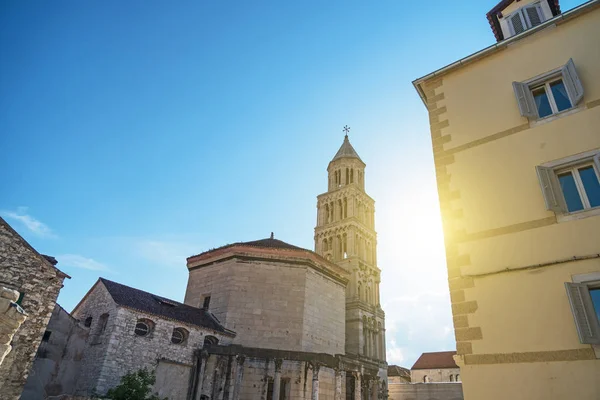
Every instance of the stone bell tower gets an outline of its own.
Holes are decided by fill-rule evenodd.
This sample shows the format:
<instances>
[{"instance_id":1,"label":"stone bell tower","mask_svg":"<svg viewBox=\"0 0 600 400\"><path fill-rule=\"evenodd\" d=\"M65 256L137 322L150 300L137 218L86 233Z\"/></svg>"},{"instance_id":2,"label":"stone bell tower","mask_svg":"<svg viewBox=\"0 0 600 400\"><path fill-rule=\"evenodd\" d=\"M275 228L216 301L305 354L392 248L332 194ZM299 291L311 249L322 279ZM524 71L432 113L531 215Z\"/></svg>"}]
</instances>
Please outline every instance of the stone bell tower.
<instances>
[{"instance_id":1,"label":"stone bell tower","mask_svg":"<svg viewBox=\"0 0 600 400\"><path fill-rule=\"evenodd\" d=\"M374 225L374 200L365 193L365 164L351 145L346 135L340 148L328 166L328 190L317 197L317 224L315 230L315 252L344 268L352 274L346 290L346 354L359 356L381 361L385 361L385 316L380 304L379 294L380 270L377 266L376 244L377 240Z\"/></svg>"}]
</instances>

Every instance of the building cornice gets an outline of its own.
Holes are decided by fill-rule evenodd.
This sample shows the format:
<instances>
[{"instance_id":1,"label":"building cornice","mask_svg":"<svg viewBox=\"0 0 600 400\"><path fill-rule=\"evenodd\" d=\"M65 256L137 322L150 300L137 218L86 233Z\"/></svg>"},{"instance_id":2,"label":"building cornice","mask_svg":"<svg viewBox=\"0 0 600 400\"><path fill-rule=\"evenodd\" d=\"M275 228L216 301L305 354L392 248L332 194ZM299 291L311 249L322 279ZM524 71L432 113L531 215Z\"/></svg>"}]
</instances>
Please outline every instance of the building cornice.
<instances>
[{"instance_id":1,"label":"building cornice","mask_svg":"<svg viewBox=\"0 0 600 400\"><path fill-rule=\"evenodd\" d=\"M502 41L494 44L435 71L417 79L412 82L424 105L427 106L427 101L421 84L433 78L439 77L447 74L488 56L503 50L513 43L538 32L550 26L555 25L580 16L592 10L600 5L600 0L591 0L587 2L554 17L533 28L531 28L519 34Z\"/></svg>"}]
</instances>

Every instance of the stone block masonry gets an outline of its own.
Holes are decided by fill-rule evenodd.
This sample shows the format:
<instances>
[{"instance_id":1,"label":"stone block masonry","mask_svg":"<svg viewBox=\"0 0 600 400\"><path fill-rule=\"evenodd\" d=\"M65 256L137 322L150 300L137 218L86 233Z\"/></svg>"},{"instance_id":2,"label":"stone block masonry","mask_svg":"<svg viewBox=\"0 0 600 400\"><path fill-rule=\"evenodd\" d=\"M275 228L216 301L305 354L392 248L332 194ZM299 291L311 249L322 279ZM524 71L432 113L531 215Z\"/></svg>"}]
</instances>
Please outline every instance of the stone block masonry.
<instances>
[{"instance_id":1,"label":"stone block masonry","mask_svg":"<svg viewBox=\"0 0 600 400\"><path fill-rule=\"evenodd\" d=\"M0 287L0 365L12 348L11 343L14 335L26 318L26 315L20 306L15 303L18 299L20 295L19 292L4 287Z\"/></svg>"},{"instance_id":2,"label":"stone block masonry","mask_svg":"<svg viewBox=\"0 0 600 400\"><path fill-rule=\"evenodd\" d=\"M0 367L0 391L3 400L15 400L20 397L31 368L35 355L55 305L58 294L63 285L63 280L68 276L60 271L47 259L36 251L0 217L0 285L19 292L20 304L27 316L15 333L12 339L12 350L5 357ZM17 314L17 309L13 307L8 313L14 318Z\"/></svg>"}]
</instances>

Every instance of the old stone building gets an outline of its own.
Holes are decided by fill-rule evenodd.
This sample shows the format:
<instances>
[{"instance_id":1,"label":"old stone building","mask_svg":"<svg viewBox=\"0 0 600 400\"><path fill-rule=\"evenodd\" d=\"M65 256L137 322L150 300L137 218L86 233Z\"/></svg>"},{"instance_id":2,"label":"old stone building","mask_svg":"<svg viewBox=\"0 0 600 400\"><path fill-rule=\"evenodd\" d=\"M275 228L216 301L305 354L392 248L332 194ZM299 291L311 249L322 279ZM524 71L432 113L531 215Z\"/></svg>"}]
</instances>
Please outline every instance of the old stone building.
<instances>
[{"instance_id":1,"label":"old stone building","mask_svg":"<svg viewBox=\"0 0 600 400\"><path fill-rule=\"evenodd\" d=\"M460 379L460 370L453 357L457 351L445 351L443 352L437 352L423 353L412 366L410 371L403 368L397 368L394 372L394 378L389 378L389 400L463 400L461 377Z\"/></svg>"},{"instance_id":2,"label":"old stone building","mask_svg":"<svg viewBox=\"0 0 600 400\"><path fill-rule=\"evenodd\" d=\"M387 398L387 364L385 360L385 322L379 299L380 272L376 263L376 234L374 228L374 202L364 191L364 164L346 138L329 166L329 192L318 196L318 221L315 231L315 251L301 248L273 238L230 244L189 257L186 261L189 275L184 304L101 278L71 313L87 333L73 393L79 395L102 394L116 385L124 374L145 367L155 371L157 376L155 391L171 400L237 399L286 400L371 400ZM72 321L62 317L65 325L72 325ZM59 363L54 366L59 371L64 369Z\"/></svg>"},{"instance_id":3,"label":"old stone building","mask_svg":"<svg viewBox=\"0 0 600 400\"><path fill-rule=\"evenodd\" d=\"M452 357L456 355L456 351L445 351L443 352L431 352L422 354L411 368L411 381L415 383L418 382L429 383L438 382L436 383L449 382L460 382L460 369Z\"/></svg>"},{"instance_id":4,"label":"old stone building","mask_svg":"<svg viewBox=\"0 0 600 400\"><path fill-rule=\"evenodd\" d=\"M79 395L102 394L118 384L121 376L144 367L155 370L157 375L157 390L159 394L173 400L186 398L190 373L194 363L195 351L203 347L205 342L216 343L230 343L234 334L222 326L207 310L193 307L101 278L97 282L75 308L72 314L89 332L87 341L79 368L74 392Z\"/></svg>"},{"instance_id":5,"label":"old stone building","mask_svg":"<svg viewBox=\"0 0 600 400\"><path fill-rule=\"evenodd\" d=\"M18 399L22 391L30 371L35 354L44 334L59 292L67 275L63 273L55 267L56 261L51 257L41 255L32 247L0 217L0 286L16 291L20 294L16 301L25 311L27 317L14 333L11 344L13 348L5 357L0 367L0 391L3 400Z\"/></svg>"}]
</instances>

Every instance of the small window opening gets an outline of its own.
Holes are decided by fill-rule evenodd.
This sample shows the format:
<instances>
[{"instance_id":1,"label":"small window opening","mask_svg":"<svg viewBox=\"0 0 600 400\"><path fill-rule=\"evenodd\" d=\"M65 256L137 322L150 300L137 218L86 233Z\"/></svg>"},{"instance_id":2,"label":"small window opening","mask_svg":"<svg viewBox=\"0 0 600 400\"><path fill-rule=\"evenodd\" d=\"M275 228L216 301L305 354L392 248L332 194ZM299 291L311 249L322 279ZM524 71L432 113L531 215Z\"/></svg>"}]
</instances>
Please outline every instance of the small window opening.
<instances>
[{"instance_id":1,"label":"small window opening","mask_svg":"<svg viewBox=\"0 0 600 400\"><path fill-rule=\"evenodd\" d=\"M139 319L136 324L134 331L134 332L137 336L144 337L149 335L152 329L153 325L153 324L150 320L144 319Z\"/></svg>"},{"instance_id":2,"label":"small window opening","mask_svg":"<svg viewBox=\"0 0 600 400\"><path fill-rule=\"evenodd\" d=\"M209 308L211 297L210 295L206 295L204 298L203 303L203 309L208 310Z\"/></svg>"},{"instance_id":3,"label":"small window opening","mask_svg":"<svg viewBox=\"0 0 600 400\"><path fill-rule=\"evenodd\" d=\"M207 335L204 340L204 346L206 346L217 345L219 341L216 337L209 335Z\"/></svg>"},{"instance_id":4,"label":"small window opening","mask_svg":"<svg viewBox=\"0 0 600 400\"><path fill-rule=\"evenodd\" d=\"M187 332L185 329L181 328L174 328L172 335L171 342L174 344L181 344L185 342L187 336Z\"/></svg>"},{"instance_id":5,"label":"small window opening","mask_svg":"<svg viewBox=\"0 0 600 400\"><path fill-rule=\"evenodd\" d=\"M86 318L84 322L84 326L89 328L90 327L91 327L93 319L90 315L89 317Z\"/></svg>"},{"instance_id":6,"label":"small window opening","mask_svg":"<svg viewBox=\"0 0 600 400\"><path fill-rule=\"evenodd\" d=\"M424 375L423 380L424 383L428 383L429 381L429 377L426 375Z\"/></svg>"},{"instance_id":7,"label":"small window opening","mask_svg":"<svg viewBox=\"0 0 600 400\"><path fill-rule=\"evenodd\" d=\"M450 374L449 378L450 382L454 382L454 375L452 374Z\"/></svg>"},{"instance_id":8,"label":"small window opening","mask_svg":"<svg viewBox=\"0 0 600 400\"><path fill-rule=\"evenodd\" d=\"M24 298L25 293L21 290L19 290L19 296L16 302L19 306L22 306L22 302Z\"/></svg>"},{"instance_id":9,"label":"small window opening","mask_svg":"<svg viewBox=\"0 0 600 400\"><path fill-rule=\"evenodd\" d=\"M107 325L109 314L107 313L100 315L98 329L98 334L101 334L105 332Z\"/></svg>"},{"instance_id":10,"label":"small window opening","mask_svg":"<svg viewBox=\"0 0 600 400\"><path fill-rule=\"evenodd\" d=\"M44 342L48 342L52 332L48 330L46 330L43 335L42 340Z\"/></svg>"}]
</instances>

